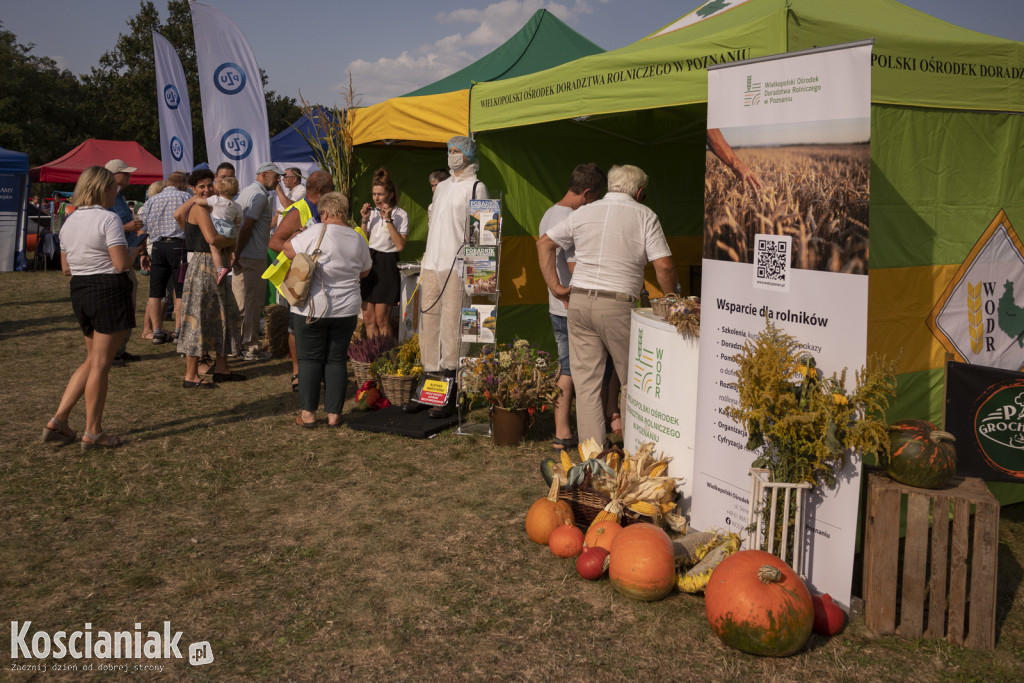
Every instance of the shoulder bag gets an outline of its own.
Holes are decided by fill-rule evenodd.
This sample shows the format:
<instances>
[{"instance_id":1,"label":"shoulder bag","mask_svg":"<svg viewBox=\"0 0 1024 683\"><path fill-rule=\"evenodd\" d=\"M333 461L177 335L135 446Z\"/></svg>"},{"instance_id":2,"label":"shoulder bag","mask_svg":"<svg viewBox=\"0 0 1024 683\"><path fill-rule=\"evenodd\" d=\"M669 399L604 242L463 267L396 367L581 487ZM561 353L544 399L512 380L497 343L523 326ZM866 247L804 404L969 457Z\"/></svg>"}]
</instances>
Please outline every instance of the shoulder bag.
<instances>
[{"instance_id":1,"label":"shoulder bag","mask_svg":"<svg viewBox=\"0 0 1024 683\"><path fill-rule=\"evenodd\" d=\"M316 264L320 255L320 245L325 234L327 225L324 223L321 233L312 252L308 253L297 253L291 262L291 266L282 283L281 291L290 305L300 307L304 306L307 300Z\"/></svg>"}]
</instances>

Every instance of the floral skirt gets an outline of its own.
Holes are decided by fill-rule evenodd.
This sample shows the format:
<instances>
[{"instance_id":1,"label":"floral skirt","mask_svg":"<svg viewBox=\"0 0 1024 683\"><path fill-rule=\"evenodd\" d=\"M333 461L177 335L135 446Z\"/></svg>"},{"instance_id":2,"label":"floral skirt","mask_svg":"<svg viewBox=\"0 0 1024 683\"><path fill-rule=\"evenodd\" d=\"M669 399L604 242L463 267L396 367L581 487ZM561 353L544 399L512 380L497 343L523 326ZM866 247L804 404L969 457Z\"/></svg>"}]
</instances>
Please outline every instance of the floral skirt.
<instances>
[{"instance_id":1,"label":"floral skirt","mask_svg":"<svg viewBox=\"0 0 1024 683\"><path fill-rule=\"evenodd\" d=\"M187 268L183 289L181 308L181 328L176 351L187 356L200 357L208 353L215 353L219 355L233 355L241 352L241 317L233 294L226 280L220 285L216 285L216 271L210 253L195 253Z\"/></svg>"}]
</instances>

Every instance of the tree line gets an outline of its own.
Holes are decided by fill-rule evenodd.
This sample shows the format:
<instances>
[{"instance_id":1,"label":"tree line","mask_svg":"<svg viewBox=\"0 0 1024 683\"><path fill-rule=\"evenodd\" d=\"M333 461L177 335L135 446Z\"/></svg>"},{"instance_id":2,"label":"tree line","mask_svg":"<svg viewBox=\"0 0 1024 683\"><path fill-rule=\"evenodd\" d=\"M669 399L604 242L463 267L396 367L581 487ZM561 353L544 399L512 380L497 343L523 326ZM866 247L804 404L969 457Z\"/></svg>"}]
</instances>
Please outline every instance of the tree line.
<instances>
[{"instance_id":1,"label":"tree line","mask_svg":"<svg viewBox=\"0 0 1024 683\"><path fill-rule=\"evenodd\" d=\"M196 162L207 159L191 15L187 0L168 0L168 20L163 24L153 2L142 0L138 13L127 21L128 31L120 34L114 48L102 55L97 66L93 66L88 73L77 75L66 69L61 69L52 58L33 55L34 44L21 44L14 33L5 29L0 19L0 146L29 154L31 165L38 165L53 160L89 138L136 141L159 158L159 128L152 30L162 34L176 49L186 75L194 134L194 151ZM270 136L285 129L303 114L296 100L266 89L267 77L261 69L267 107Z\"/></svg>"}]
</instances>

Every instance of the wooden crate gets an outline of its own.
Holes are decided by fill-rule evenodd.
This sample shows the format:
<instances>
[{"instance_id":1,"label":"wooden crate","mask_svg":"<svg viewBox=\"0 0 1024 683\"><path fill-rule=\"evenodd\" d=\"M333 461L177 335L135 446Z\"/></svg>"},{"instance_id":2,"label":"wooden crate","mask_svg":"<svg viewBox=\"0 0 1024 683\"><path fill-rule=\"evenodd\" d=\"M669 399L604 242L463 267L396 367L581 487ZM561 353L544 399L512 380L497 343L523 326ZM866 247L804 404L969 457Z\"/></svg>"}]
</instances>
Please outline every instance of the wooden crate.
<instances>
[{"instance_id":1,"label":"wooden crate","mask_svg":"<svg viewBox=\"0 0 1024 683\"><path fill-rule=\"evenodd\" d=\"M900 484L879 471L868 474L867 507L864 555L863 593L867 626L877 634L895 634L910 638L946 639L950 643L980 649L993 649L995 645L995 619L999 514L999 505L981 479L956 477L945 490L928 490ZM906 530L901 563L899 522L903 504L906 508Z\"/></svg>"}]
</instances>

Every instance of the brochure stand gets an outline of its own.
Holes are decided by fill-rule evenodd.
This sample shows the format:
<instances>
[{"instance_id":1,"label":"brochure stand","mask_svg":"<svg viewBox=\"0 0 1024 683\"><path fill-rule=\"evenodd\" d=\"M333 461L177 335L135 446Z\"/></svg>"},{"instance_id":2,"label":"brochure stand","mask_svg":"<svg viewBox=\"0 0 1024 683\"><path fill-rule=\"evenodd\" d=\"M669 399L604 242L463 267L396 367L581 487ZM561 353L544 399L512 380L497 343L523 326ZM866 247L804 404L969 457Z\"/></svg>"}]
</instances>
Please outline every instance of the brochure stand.
<instances>
[{"instance_id":1,"label":"brochure stand","mask_svg":"<svg viewBox=\"0 0 1024 683\"><path fill-rule=\"evenodd\" d=\"M460 320L459 334L460 362L457 374L458 387L462 387L463 360L472 355L469 350L496 342L496 326L500 289L498 276L501 244L501 199L474 200L470 200L470 217L459 275L464 294L464 303ZM460 390L458 404L458 425L456 433L461 435L474 434L490 435L490 424L466 422L465 393Z\"/></svg>"}]
</instances>

